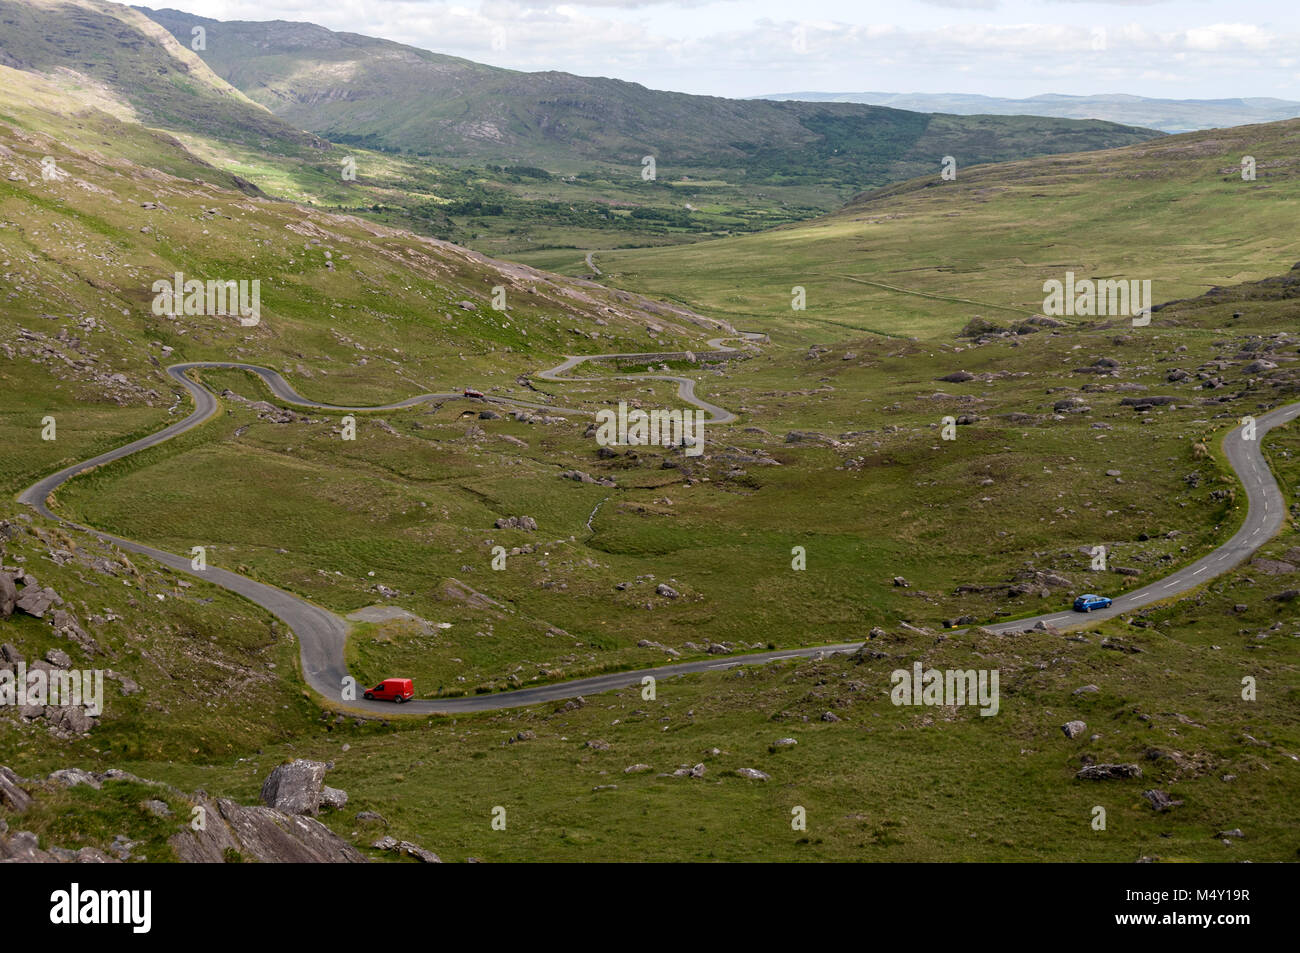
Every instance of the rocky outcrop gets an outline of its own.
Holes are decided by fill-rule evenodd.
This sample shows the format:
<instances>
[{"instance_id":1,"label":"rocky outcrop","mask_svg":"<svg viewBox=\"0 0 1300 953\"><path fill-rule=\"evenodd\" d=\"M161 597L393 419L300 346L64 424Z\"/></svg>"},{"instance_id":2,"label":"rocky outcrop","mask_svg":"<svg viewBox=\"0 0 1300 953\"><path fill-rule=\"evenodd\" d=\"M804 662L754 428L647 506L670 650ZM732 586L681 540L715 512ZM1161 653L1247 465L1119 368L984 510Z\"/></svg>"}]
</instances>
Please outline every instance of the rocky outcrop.
<instances>
[{"instance_id":1,"label":"rocky outcrop","mask_svg":"<svg viewBox=\"0 0 1300 953\"><path fill-rule=\"evenodd\" d=\"M48 587L42 588L33 583L24 586L23 590L18 594L15 604L16 609L37 618L42 618L51 607L62 604L62 600L54 590Z\"/></svg>"},{"instance_id":2,"label":"rocky outcrop","mask_svg":"<svg viewBox=\"0 0 1300 953\"><path fill-rule=\"evenodd\" d=\"M561 473L561 477L578 482L599 485L607 487L613 487L617 485L613 479L604 477L595 478L583 471L580 471L576 470L568 470Z\"/></svg>"},{"instance_id":3,"label":"rocky outcrop","mask_svg":"<svg viewBox=\"0 0 1300 953\"><path fill-rule=\"evenodd\" d=\"M335 834L314 818L294 815L265 806L243 806L227 799L210 800L203 797L194 804L202 810L203 826L201 830L188 829L172 836L168 842L180 861L188 863L220 863L238 860L253 860L264 863L364 863L368 860L352 845Z\"/></svg>"},{"instance_id":4,"label":"rocky outcrop","mask_svg":"<svg viewBox=\"0 0 1300 953\"><path fill-rule=\"evenodd\" d=\"M1061 726L1061 728L1066 737L1072 739L1077 737L1085 731L1087 727L1086 723L1080 720L1072 720Z\"/></svg>"},{"instance_id":5,"label":"rocky outcrop","mask_svg":"<svg viewBox=\"0 0 1300 953\"><path fill-rule=\"evenodd\" d=\"M1119 764L1102 763L1086 765L1076 774L1076 778L1083 780L1112 780L1142 777L1141 768L1136 764Z\"/></svg>"},{"instance_id":6,"label":"rocky outcrop","mask_svg":"<svg viewBox=\"0 0 1300 953\"><path fill-rule=\"evenodd\" d=\"M299 759L289 763L278 765L264 781L259 797L263 804L287 814L313 816L318 815L322 800L324 776L329 767L326 763Z\"/></svg>"},{"instance_id":7,"label":"rocky outcrop","mask_svg":"<svg viewBox=\"0 0 1300 953\"><path fill-rule=\"evenodd\" d=\"M323 808L329 808L332 810L340 810L348 804L349 797L346 791L336 788L327 786L323 787L320 805Z\"/></svg>"},{"instance_id":8,"label":"rocky outcrop","mask_svg":"<svg viewBox=\"0 0 1300 953\"><path fill-rule=\"evenodd\" d=\"M189 796L172 787L115 770L100 773L74 767L57 770L42 781L21 778L8 768L0 765L0 804L6 816L0 818L0 862L31 863L107 863L131 858L130 849L137 844L119 833L108 850L117 857L91 846L75 851L52 845L42 850L35 832L9 829L14 819L20 817L44 792L84 785L113 797L112 781L154 786L159 795L139 805L156 818L174 818L178 829L167 841L179 861L190 863L223 863L235 861L254 861L264 863L365 863L368 858L317 820L265 806L245 806L225 798L212 798L201 792ZM295 779L315 772L299 769L271 774L277 780L276 789L289 793ZM167 797L178 809L174 811L162 797ZM336 795L347 796L343 792L326 789Z\"/></svg>"},{"instance_id":9,"label":"rocky outcrop","mask_svg":"<svg viewBox=\"0 0 1300 953\"><path fill-rule=\"evenodd\" d=\"M118 859L109 856L96 848L84 847L77 851L53 846L48 851L40 850L37 835L27 831L20 831L7 838L0 835L0 862L7 863L121 863Z\"/></svg>"},{"instance_id":10,"label":"rocky outcrop","mask_svg":"<svg viewBox=\"0 0 1300 953\"><path fill-rule=\"evenodd\" d=\"M7 767L0 765L0 805L17 814L23 813L32 804L32 797L23 787L24 780Z\"/></svg>"},{"instance_id":11,"label":"rocky outcrop","mask_svg":"<svg viewBox=\"0 0 1300 953\"><path fill-rule=\"evenodd\" d=\"M15 608L18 596L17 589L12 576L6 573L0 573L0 618L7 618L11 616Z\"/></svg>"},{"instance_id":12,"label":"rocky outcrop","mask_svg":"<svg viewBox=\"0 0 1300 953\"><path fill-rule=\"evenodd\" d=\"M399 841L394 837L385 835L371 845L374 849L394 851L400 855L412 857L423 863L441 863L440 859L436 854L408 841Z\"/></svg>"},{"instance_id":13,"label":"rocky outcrop","mask_svg":"<svg viewBox=\"0 0 1300 953\"><path fill-rule=\"evenodd\" d=\"M1158 789L1152 789L1143 792L1143 795L1157 812L1163 812L1179 806L1183 805L1184 801L1174 799L1165 791Z\"/></svg>"}]
</instances>

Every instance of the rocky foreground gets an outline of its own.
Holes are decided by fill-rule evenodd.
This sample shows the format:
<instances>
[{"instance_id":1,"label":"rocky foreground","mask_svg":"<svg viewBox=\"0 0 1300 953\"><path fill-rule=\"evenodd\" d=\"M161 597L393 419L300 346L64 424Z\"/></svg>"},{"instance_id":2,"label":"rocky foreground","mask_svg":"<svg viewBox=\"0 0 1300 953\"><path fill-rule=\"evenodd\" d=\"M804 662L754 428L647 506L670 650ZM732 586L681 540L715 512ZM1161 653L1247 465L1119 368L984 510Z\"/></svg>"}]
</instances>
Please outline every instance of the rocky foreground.
<instances>
[{"instance_id":1,"label":"rocky foreground","mask_svg":"<svg viewBox=\"0 0 1300 953\"><path fill-rule=\"evenodd\" d=\"M155 788L159 796L141 801L140 808L160 819L174 819L177 831L166 840L178 861L189 863L259 862L268 863L365 863L369 858L315 818L321 810L341 810L348 801L347 793L322 784L330 764L300 760L277 766L263 784L260 805L246 806L225 798L214 798L201 791L188 794L163 783L145 780L118 769L95 774L75 767L56 771L42 779L24 779L5 766L0 769L0 863L117 863L140 859L131 852L136 846L125 833L117 836L107 850L87 846L75 850L53 845L42 848L37 834L19 828L23 815L58 790L83 785L99 790L115 783L127 782ZM436 855L415 845L384 836L372 846L425 862L439 862Z\"/></svg>"}]
</instances>

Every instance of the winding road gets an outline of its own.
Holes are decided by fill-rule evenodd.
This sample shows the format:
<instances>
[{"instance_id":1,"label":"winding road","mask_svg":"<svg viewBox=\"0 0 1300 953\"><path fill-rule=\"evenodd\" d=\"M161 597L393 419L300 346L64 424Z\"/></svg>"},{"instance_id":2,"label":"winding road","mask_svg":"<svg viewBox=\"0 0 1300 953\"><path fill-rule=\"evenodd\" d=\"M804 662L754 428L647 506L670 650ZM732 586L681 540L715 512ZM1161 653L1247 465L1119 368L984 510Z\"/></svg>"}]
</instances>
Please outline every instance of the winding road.
<instances>
[{"instance_id":1,"label":"winding road","mask_svg":"<svg viewBox=\"0 0 1300 953\"><path fill-rule=\"evenodd\" d=\"M166 372L187 389L196 404L192 414L162 430L44 477L17 497L42 516L92 534L127 551L144 556L245 597L280 618L298 637L304 678L311 688L335 704L376 713L449 714L506 709L572 698L640 684L647 675L656 680L790 658L817 657L856 650L862 641L710 658L603 675L485 695L415 700L401 707L362 699L339 701L346 676L344 652L349 623L335 613L288 592L220 568L192 569L190 559L65 520L48 509L49 496L63 483L81 473L161 443L204 423L220 409L216 394L186 373L194 368L237 368L257 374L279 400L298 406L336 411L378 411L404 408L435 400L464 399L463 393L429 393L382 406L345 407L314 402L300 396L277 371L259 366L232 362L194 362L169 366ZM1249 510L1242 526L1225 544L1199 560L1162 579L1115 598L1111 607L1084 616L1069 609L985 626L995 632L1022 631L1042 622L1056 626L1114 617L1192 589L1240 565L1281 528L1287 514L1284 498L1260 452L1260 443L1269 430L1300 417L1300 401L1271 411L1255 420L1256 440L1245 440L1240 426L1224 436L1225 454L1246 489ZM617 375L626 379L660 379L678 382L678 397L711 414L710 424L727 424L737 419L730 411L695 396L693 379L672 375ZM647 354L606 354L571 357L556 367L535 375L547 381L599 381L606 378L571 378L562 376L586 360L651 358ZM486 397L491 402L578 413L582 411L510 399ZM709 343L715 352L734 353L722 343L729 338L714 338ZM734 337L756 342L765 335L739 331Z\"/></svg>"}]
</instances>

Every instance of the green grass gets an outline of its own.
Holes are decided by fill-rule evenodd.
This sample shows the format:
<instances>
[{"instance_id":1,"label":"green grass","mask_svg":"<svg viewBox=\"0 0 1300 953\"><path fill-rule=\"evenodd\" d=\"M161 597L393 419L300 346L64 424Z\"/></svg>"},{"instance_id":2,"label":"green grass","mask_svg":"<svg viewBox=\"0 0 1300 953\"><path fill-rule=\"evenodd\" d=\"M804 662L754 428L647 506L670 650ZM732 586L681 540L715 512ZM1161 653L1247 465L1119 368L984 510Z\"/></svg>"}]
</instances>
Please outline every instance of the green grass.
<instances>
[{"instance_id":1,"label":"green grass","mask_svg":"<svg viewBox=\"0 0 1300 953\"><path fill-rule=\"evenodd\" d=\"M603 253L599 262L612 283L681 301L744 326L806 342L843 340L862 330L926 338L951 337L975 314L1005 326L1043 309L1043 282L1066 275L1151 279L1155 302L1194 296L1211 288L1282 272L1300 257L1300 248L1288 223L1295 218L1300 177L1294 155L1300 124L1292 121L1191 134L1121 149L961 169L955 182L941 182L937 174L865 195L840 213L807 223L675 249L622 250ZM1262 169L1256 182L1241 182L1238 163L1243 154L1255 155ZM792 311L792 287L806 288L807 309Z\"/></svg>"},{"instance_id":2,"label":"green grass","mask_svg":"<svg viewBox=\"0 0 1300 953\"><path fill-rule=\"evenodd\" d=\"M946 384L936 379L958 367L977 374L1005 369L1012 342L965 350L868 339L813 360L775 348L705 379L701 392L745 411L741 423L711 436L724 444L704 459L664 470L655 447L601 461L582 432L589 417L551 426L464 418L461 402L383 415L394 435L361 415L357 442L339 441L336 415L313 414L293 424L264 423L236 402L204 428L77 480L59 493L59 504L71 517L178 552L206 544L211 561L279 585L343 613L384 600L376 585L397 589L396 603L445 630L384 632L353 638L350 659L364 681L402 672L427 696L548 680L655 662L663 653L636 645L648 639L693 655L707 642L791 646L853 640L873 625L903 621L933 626L967 615L986 622L1064 607L1075 594L1097 588L1114 595L1198 558L1232 535L1244 510L1212 495L1233 483L1221 458L1196 459L1193 446L1234 426L1237 414L1197 404L1197 392L1182 384L1180 407L1139 414L1118 403L1126 391L1080 391L1096 378L1073 372L1100 354L1122 354L1122 382L1163 393L1168 365L1196 367L1222 351L1214 335L1154 330L1117 348L1108 329L1014 339L1017 373L988 383ZM1073 587L1046 597L955 591L959 584L994 586L1012 581L1025 566L1064 573ZM500 609L473 609L448 596L444 584L455 578L500 602ZM210 385L256 398L267 396L241 372L205 372ZM1065 394L1083 394L1093 412L1053 420L1050 405ZM973 411L982 419L947 442L937 432L942 417ZM1092 573L1088 552L1105 544L1111 565L1137 569L1137 577ZM609 384L552 385L566 403L597 398ZM490 569L492 546L539 545L536 552L509 557L504 573ZM786 432L815 429L840 442L840 447L785 443ZM623 380L617 396L663 401L665 389ZM614 477L614 489L559 479L568 468ZM536 517L539 531L493 530L496 519L516 514ZM1275 326L1286 306L1272 303L1243 332ZM791 571L791 548L805 546L809 571ZM1226 319L1227 305L1195 318L1204 328ZM684 594L678 601L653 594L661 580ZM212 507L213 492L240 505ZM780 466L757 463L760 450Z\"/></svg>"},{"instance_id":3,"label":"green grass","mask_svg":"<svg viewBox=\"0 0 1300 953\"><path fill-rule=\"evenodd\" d=\"M326 823L363 847L382 831L354 820L364 808L448 859L1171 860L1294 860L1293 759L1299 747L1295 603L1270 598L1297 584L1251 565L1167 603L1071 637L943 633L954 619L1001 620L1064 608L1083 590L1114 594L1159 578L1228 539L1244 511L1216 442L1242 416L1297 398L1291 275L1164 308L1145 329L1099 320L978 343L953 336L973 313L1008 323L1035 305L1043 274L1078 257L1156 270L1158 299L1236 277L1286 272L1292 168L1281 158L1294 123L1246 131L1266 174L1255 187L1208 174L1246 144L1207 137L1167 141L1147 152L968 170L953 191L909 185L810 226L678 250L680 266L638 252L639 281L774 333L752 359L690 370L700 394L738 412L735 426L710 429L702 460L648 446L603 457L585 431L595 410L621 400L676 407L675 387L592 368L593 382L521 382L571 352L697 349L716 333L648 311L617 293L509 269L409 235L183 180L161 185L142 168L95 157L90 134L44 108L37 83L6 104L6 121L43 127L12 147L28 174L57 141L63 165L91 187L0 177L0 261L5 287L0 384L12 397L0 413L5 566L23 565L60 593L99 646L75 661L127 673L143 690L127 697L108 684L109 708L88 738L62 740L6 711L0 762L31 778L68 765L111 768L252 803L268 771L286 757L322 757L354 800ZM205 545L209 561L292 591L343 614L373 603L401 606L427 622L356 625L346 652L359 680L408 675L422 696L496 690L667 661L657 642L692 658L720 640L739 650L873 639L874 657L800 662L669 680L652 700L629 688L562 713L553 706L470 717L340 721L302 687L294 639L256 606L23 513L11 496L40 475L164 425L190 408L161 368L193 359L231 359L277 367L307 397L356 405L469 386L583 410L551 424L477 417L484 405L463 400L358 416L357 441L338 439L339 413L310 411L277 425L234 398L198 430L72 480L53 504L67 518L180 553ZM62 847L140 835L147 857L162 858L164 828L139 815L139 790L68 791L22 823ZM264 278L264 323L250 334L198 315L170 321L149 312L149 283L174 271ZM919 659L936 666L1000 670L1001 713L892 707L888 674ZM0 631L30 659L69 645L40 620L16 614ZM1300 483L1300 439L1289 426L1265 445L1293 506ZM1091 784L1073 779L1083 756L1143 764L1142 780ZM1005 586L1029 568L1069 578L1048 593L958 592L958 585ZM254 401L270 394L248 373L211 370L202 379ZM1175 396L1175 404L1139 414L1120 400L1137 393ZM514 310L502 316L483 303L493 284L507 282ZM1137 577L1088 568L1096 544ZM1157 815L1141 795L1163 789L1186 804ZM809 312L785 312L790 283L809 285ZM1277 558L1299 543L1292 519L1265 552ZM494 529L498 517L535 517L537 532ZM561 478L572 468L617 481L611 488ZM478 608L456 596L455 579L496 603ZM632 252L599 256L631 282ZM1102 357L1120 362L1114 377L1079 372ZM1244 371L1262 343L1279 368ZM56 416L60 439L40 442L40 417ZM1063 397L1085 399L1088 413L1054 414ZM1059 725L1079 716L1090 732L1067 741ZM977 415L943 441L943 417ZM790 830L791 807L808 809L809 831ZM1040 191L1064 217L1033 217ZM704 779L657 776L705 762ZM1243 675L1259 679L1258 701L1240 699ZM1133 655L1103 647L1102 635L1145 649ZM494 572L492 546L522 550ZM488 827L495 805L507 807L507 832ZM1150 235L1185 234L1181 255ZM189 162L180 148L159 145L160 161ZM1098 803L1111 818L1106 833L1089 826ZM1201 390L1197 372L1224 377L1226 387ZM733 775L742 766L769 772L766 784ZM1247 836L1227 847L1214 834L1236 826ZM791 569L791 547L806 547L807 570ZM796 282L809 267L844 280ZM981 376L965 383L939 380L958 369Z\"/></svg>"}]
</instances>

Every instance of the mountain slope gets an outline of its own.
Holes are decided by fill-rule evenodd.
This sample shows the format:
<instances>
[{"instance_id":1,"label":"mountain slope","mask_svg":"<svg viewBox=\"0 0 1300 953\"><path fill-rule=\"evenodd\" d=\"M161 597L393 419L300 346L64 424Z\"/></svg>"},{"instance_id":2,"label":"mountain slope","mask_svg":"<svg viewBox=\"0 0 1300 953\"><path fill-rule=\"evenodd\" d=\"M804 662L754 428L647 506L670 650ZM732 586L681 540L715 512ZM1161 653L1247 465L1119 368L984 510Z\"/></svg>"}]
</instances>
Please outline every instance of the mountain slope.
<instances>
[{"instance_id":1,"label":"mountain slope","mask_svg":"<svg viewBox=\"0 0 1300 953\"><path fill-rule=\"evenodd\" d=\"M1049 119L936 116L853 104L816 104L737 100L652 90L633 83L554 72L526 73L490 67L380 39L330 31L308 23L216 21L173 10L143 11L178 37L187 38L196 24L206 29L209 41L201 55L218 74L284 119L337 141L422 154L504 160L573 171L593 162L638 167L644 155L653 155L665 173L683 168L734 169L755 180L795 176L820 181L829 178L865 186L897 180L932 167L947 153L973 163L1121 145L1155 137L1154 131L1103 123Z\"/></svg>"},{"instance_id":2,"label":"mountain slope","mask_svg":"<svg viewBox=\"0 0 1300 953\"><path fill-rule=\"evenodd\" d=\"M1180 100L1113 94L1082 96L1051 94L1015 99L960 93L814 92L794 92L755 97L775 101L861 103L903 109L966 115L1029 115L1081 119L1097 119L1152 128L1172 133L1276 121L1300 116L1300 103L1276 98L1257 97L1204 100Z\"/></svg>"},{"instance_id":3,"label":"mountain slope","mask_svg":"<svg viewBox=\"0 0 1300 953\"><path fill-rule=\"evenodd\" d=\"M46 76L71 91L91 87L116 115L138 119L147 126L202 133L270 151L297 152L323 145L319 139L284 122L219 78L193 52L152 21L129 7L97 0L0 0L0 65Z\"/></svg>"},{"instance_id":4,"label":"mountain slope","mask_svg":"<svg viewBox=\"0 0 1300 953\"><path fill-rule=\"evenodd\" d=\"M49 107L59 88L31 74L0 66L0 83L8 94L0 118L0 289L5 292L0 341L32 342L50 372L48 387L65 387L89 401L172 391L159 363L233 357L281 366L305 362L329 370L321 392L357 388L357 394L403 396L428 390L435 379L450 387L472 372L479 381L495 376L511 392L515 375L566 353L700 347L720 326L682 310L489 258L467 249L346 216L320 212L253 194L247 184L198 161L175 140L85 105L59 113ZM260 283L261 318L253 327L217 314L158 314L154 284L179 272L190 279ZM502 295L507 311L493 308L493 299Z\"/></svg>"},{"instance_id":5,"label":"mountain slope","mask_svg":"<svg viewBox=\"0 0 1300 953\"><path fill-rule=\"evenodd\" d=\"M664 293L716 315L744 316L747 327L842 336L846 328L909 336L952 335L975 315L1007 325L1042 311L1045 281L1066 276L1151 280L1155 301L1198 295L1209 288L1281 273L1300 257L1294 223L1300 203L1300 120L1186 134L1119 149L959 169L955 181L942 181L937 173L863 194L839 213L788 227L669 250L620 250L600 256L607 281L648 293ZM791 310L791 287L806 288L807 310ZM1255 159L1256 179L1242 180L1242 159Z\"/></svg>"}]
</instances>

